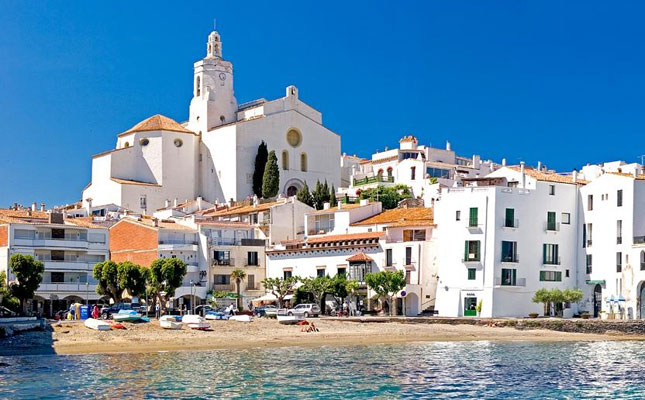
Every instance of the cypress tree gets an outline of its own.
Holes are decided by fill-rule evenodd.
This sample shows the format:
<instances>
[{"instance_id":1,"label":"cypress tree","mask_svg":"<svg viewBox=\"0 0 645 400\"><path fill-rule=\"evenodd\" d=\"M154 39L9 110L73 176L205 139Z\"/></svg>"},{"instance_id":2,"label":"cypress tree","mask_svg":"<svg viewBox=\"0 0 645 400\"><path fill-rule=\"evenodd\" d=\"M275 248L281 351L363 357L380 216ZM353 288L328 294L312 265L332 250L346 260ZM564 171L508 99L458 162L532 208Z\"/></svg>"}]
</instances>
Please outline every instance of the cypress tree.
<instances>
[{"instance_id":1,"label":"cypress tree","mask_svg":"<svg viewBox=\"0 0 645 400\"><path fill-rule=\"evenodd\" d=\"M255 160L255 167L253 175L253 193L259 197L262 197L262 188L264 172L268 157L268 152L266 143L262 141L258 148L257 154Z\"/></svg>"},{"instance_id":2,"label":"cypress tree","mask_svg":"<svg viewBox=\"0 0 645 400\"><path fill-rule=\"evenodd\" d=\"M304 186L298 190L297 194L296 195L297 200L312 207L313 207L314 203L314 201L307 184L305 180Z\"/></svg>"},{"instance_id":3,"label":"cypress tree","mask_svg":"<svg viewBox=\"0 0 645 400\"><path fill-rule=\"evenodd\" d=\"M324 195L322 189L322 185L319 180L318 180L312 193L314 203L314 207L318 210L321 210L323 207L324 199Z\"/></svg>"},{"instance_id":4,"label":"cypress tree","mask_svg":"<svg viewBox=\"0 0 645 400\"><path fill-rule=\"evenodd\" d=\"M337 206L336 191L334 185L332 184L330 192L330 198L329 203L330 201L330 207L335 207Z\"/></svg>"},{"instance_id":5,"label":"cypress tree","mask_svg":"<svg viewBox=\"0 0 645 400\"><path fill-rule=\"evenodd\" d=\"M326 178L322 187L322 195L323 203L331 201L330 200L330 189L328 185Z\"/></svg>"},{"instance_id":6,"label":"cypress tree","mask_svg":"<svg viewBox=\"0 0 645 400\"><path fill-rule=\"evenodd\" d=\"M279 188L279 170L277 161L277 157L273 149L268 155L268 160L265 167L263 176L262 187L262 196L265 198L269 198L274 197L278 194Z\"/></svg>"}]
</instances>

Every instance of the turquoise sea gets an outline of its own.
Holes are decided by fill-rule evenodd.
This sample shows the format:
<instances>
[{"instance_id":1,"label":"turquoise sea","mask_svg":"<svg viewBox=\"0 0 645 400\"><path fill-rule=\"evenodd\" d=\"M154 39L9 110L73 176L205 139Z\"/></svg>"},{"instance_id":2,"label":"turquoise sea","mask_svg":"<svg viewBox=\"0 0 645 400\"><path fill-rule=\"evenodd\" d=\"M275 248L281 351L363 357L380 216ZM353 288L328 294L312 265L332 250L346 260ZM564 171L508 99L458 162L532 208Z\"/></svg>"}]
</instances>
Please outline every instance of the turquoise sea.
<instances>
[{"instance_id":1,"label":"turquoise sea","mask_svg":"<svg viewBox=\"0 0 645 400\"><path fill-rule=\"evenodd\" d=\"M0 357L0 398L15 399L118 398L172 398L189 399L212 398L330 398L459 398L496 399L503 398L542 399L555 398L586 399L645 398L645 342L542 343L441 342L430 343L371 346L304 348L279 348L244 350L102 355L36 356Z\"/></svg>"}]
</instances>

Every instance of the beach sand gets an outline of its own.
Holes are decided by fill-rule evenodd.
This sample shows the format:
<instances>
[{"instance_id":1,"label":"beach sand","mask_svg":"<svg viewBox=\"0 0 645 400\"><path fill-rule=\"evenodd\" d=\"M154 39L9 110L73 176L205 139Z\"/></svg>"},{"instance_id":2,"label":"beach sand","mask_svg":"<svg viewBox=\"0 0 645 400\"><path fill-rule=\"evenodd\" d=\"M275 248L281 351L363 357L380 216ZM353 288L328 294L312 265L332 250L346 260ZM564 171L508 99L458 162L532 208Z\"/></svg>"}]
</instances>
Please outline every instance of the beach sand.
<instances>
[{"instance_id":1,"label":"beach sand","mask_svg":"<svg viewBox=\"0 0 645 400\"><path fill-rule=\"evenodd\" d=\"M366 345L434 341L588 341L615 340L644 340L645 337L636 335L571 333L540 329L526 330L504 327L493 327L469 325L431 324L407 324L394 322L376 323L365 323L320 319L313 320L321 332L303 333L300 326L279 325L276 320L256 318L250 323L227 321L210 321L212 331L195 331L188 329L175 331L161 329L156 319L148 323L126 324L127 329L101 332L88 329L80 322L60 322L52 325L53 331L24 333L1 345L0 354L42 354L47 353L72 354L173 351L217 349L241 349L266 347L344 345Z\"/></svg>"}]
</instances>

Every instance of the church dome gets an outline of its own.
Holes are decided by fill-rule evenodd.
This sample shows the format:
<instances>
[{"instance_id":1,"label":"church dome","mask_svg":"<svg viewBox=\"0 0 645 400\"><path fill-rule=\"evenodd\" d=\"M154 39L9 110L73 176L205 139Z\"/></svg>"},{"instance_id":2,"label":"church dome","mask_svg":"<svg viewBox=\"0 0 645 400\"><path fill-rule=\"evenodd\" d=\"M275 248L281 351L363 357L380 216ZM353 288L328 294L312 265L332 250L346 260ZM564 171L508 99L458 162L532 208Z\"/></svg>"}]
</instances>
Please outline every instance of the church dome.
<instances>
[{"instance_id":1,"label":"church dome","mask_svg":"<svg viewBox=\"0 0 645 400\"><path fill-rule=\"evenodd\" d=\"M169 131L189 133L194 133L181 125L177 122L167 117L160 114L157 114L142 121L123 133L123 134L127 134L136 132L153 131Z\"/></svg>"}]
</instances>

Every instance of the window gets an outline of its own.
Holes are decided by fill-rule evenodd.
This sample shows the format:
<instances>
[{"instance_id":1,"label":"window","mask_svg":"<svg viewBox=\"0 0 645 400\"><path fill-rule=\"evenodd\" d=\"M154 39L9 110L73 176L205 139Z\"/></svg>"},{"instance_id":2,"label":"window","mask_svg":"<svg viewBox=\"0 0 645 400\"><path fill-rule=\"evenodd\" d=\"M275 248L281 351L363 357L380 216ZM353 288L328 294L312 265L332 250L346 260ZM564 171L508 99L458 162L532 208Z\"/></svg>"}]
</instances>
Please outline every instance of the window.
<instances>
[{"instance_id":1,"label":"window","mask_svg":"<svg viewBox=\"0 0 645 400\"><path fill-rule=\"evenodd\" d=\"M592 231L593 233L592 227L592 223L589 223L588 222L586 232L587 230L587 243L586 241L587 247L591 247L592 245Z\"/></svg>"},{"instance_id":2,"label":"window","mask_svg":"<svg viewBox=\"0 0 645 400\"><path fill-rule=\"evenodd\" d=\"M248 252L247 255L247 265L250 266L255 266L259 265L258 262L258 252L254 251L255 252Z\"/></svg>"},{"instance_id":3,"label":"window","mask_svg":"<svg viewBox=\"0 0 645 400\"><path fill-rule=\"evenodd\" d=\"M142 138L139 140L139 144L142 146L147 146L149 143L149 139L147 138Z\"/></svg>"},{"instance_id":4,"label":"window","mask_svg":"<svg viewBox=\"0 0 645 400\"><path fill-rule=\"evenodd\" d=\"M470 208L469 213L469 226L472 227L477 227L478 225L478 208Z\"/></svg>"},{"instance_id":5,"label":"window","mask_svg":"<svg viewBox=\"0 0 645 400\"><path fill-rule=\"evenodd\" d=\"M215 266L216 265L231 265L230 252L231 251L214 251L214 255L213 257Z\"/></svg>"},{"instance_id":6,"label":"window","mask_svg":"<svg viewBox=\"0 0 645 400\"><path fill-rule=\"evenodd\" d=\"M62 272L51 272L51 283L64 283L64 273Z\"/></svg>"},{"instance_id":7,"label":"window","mask_svg":"<svg viewBox=\"0 0 645 400\"><path fill-rule=\"evenodd\" d=\"M556 213L551 211L550 211L548 212L547 213L547 230L550 231L555 231L557 230L556 219Z\"/></svg>"},{"instance_id":8,"label":"window","mask_svg":"<svg viewBox=\"0 0 645 400\"><path fill-rule=\"evenodd\" d=\"M617 220L617 244L622 244L622 220Z\"/></svg>"},{"instance_id":9,"label":"window","mask_svg":"<svg viewBox=\"0 0 645 400\"><path fill-rule=\"evenodd\" d=\"M349 274L348 279L353 279L359 282L364 282L364 278L367 273L371 272L371 264L367 264L362 262L351 262L349 265Z\"/></svg>"},{"instance_id":10,"label":"window","mask_svg":"<svg viewBox=\"0 0 645 400\"><path fill-rule=\"evenodd\" d=\"M403 233L403 241L407 242L408 241L425 241L426 235L426 231L422 229L417 229L413 230L404 230Z\"/></svg>"},{"instance_id":11,"label":"window","mask_svg":"<svg viewBox=\"0 0 645 400\"><path fill-rule=\"evenodd\" d=\"M300 162L301 171L306 172L307 170L307 154L305 153L301 153Z\"/></svg>"},{"instance_id":12,"label":"window","mask_svg":"<svg viewBox=\"0 0 645 400\"><path fill-rule=\"evenodd\" d=\"M324 277L325 275L325 269L327 269L323 266L324 267L317 267L316 274L317 272L317 277Z\"/></svg>"},{"instance_id":13,"label":"window","mask_svg":"<svg viewBox=\"0 0 645 400\"><path fill-rule=\"evenodd\" d=\"M461 219L461 211L457 210L456 213L456 221L460 221Z\"/></svg>"},{"instance_id":14,"label":"window","mask_svg":"<svg viewBox=\"0 0 645 400\"><path fill-rule=\"evenodd\" d=\"M501 285L506 286L516 286L516 269L502 269L501 271L502 275L501 280Z\"/></svg>"},{"instance_id":15,"label":"window","mask_svg":"<svg viewBox=\"0 0 645 400\"><path fill-rule=\"evenodd\" d=\"M427 167L426 170L426 174L430 177L440 178L445 179L450 179L450 170L438 168L431 167Z\"/></svg>"},{"instance_id":16,"label":"window","mask_svg":"<svg viewBox=\"0 0 645 400\"><path fill-rule=\"evenodd\" d=\"M617 193L617 207L622 207L623 203L623 190L618 190Z\"/></svg>"},{"instance_id":17,"label":"window","mask_svg":"<svg viewBox=\"0 0 645 400\"><path fill-rule=\"evenodd\" d=\"M582 227L582 247L585 248L586 248L586 243L587 229L586 224L583 224Z\"/></svg>"},{"instance_id":18,"label":"window","mask_svg":"<svg viewBox=\"0 0 645 400\"><path fill-rule=\"evenodd\" d=\"M412 263L412 247L406 247L405 250L405 265L411 265Z\"/></svg>"},{"instance_id":19,"label":"window","mask_svg":"<svg viewBox=\"0 0 645 400\"><path fill-rule=\"evenodd\" d=\"M289 169L289 165L288 152L285 150L283 150L282 153L282 168L283 170L287 170Z\"/></svg>"},{"instance_id":20,"label":"window","mask_svg":"<svg viewBox=\"0 0 645 400\"><path fill-rule=\"evenodd\" d=\"M587 254L586 257L586 272L587 274L591 274L592 272L592 256L591 254Z\"/></svg>"},{"instance_id":21,"label":"window","mask_svg":"<svg viewBox=\"0 0 645 400\"><path fill-rule=\"evenodd\" d=\"M255 284L255 276L251 274L249 275L247 275L247 289L251 289L250 290L256 289Z\"/></svg>"},{"instance_id":22,"label":"window","mask_svg":"<svg viewBox=\"0 0 645 400\"><path fill-rule=\"evenodd\" d=\"M549 195L555 195L555 185L549 185Z\"/></svg>"},{"instance_id":23,"label":"window","mask_svg":"<svg viewBox=\"0 0 645 400\"><path fill-rule=\"evenodd\" d=\"M467 269L468 275L468 280L475 280L476 278L476 269L474 268L469 268Z\"/></svg>"},{"instance_id":24,"label":"window","mask_svg":"<svg viewBox=\"0 0 645 400\"><path fill-rule=\"evenodd\" d=\"M558 282L562 281L562 272L558 271L540 271L539 281L543 281Z\"/></svg>"},{"instance_id":25,"label":"window","mask_svg":"<svg viewBox=\"0 0 645 400\"><path fill-rule=\"evenodd\" d=\"M300 145L302 140L302 138L301 133L294 129L290 129L287 133L287 143L293 147L296 147Z\"/></svg>"},{"instance_id":26,"label":"window","mask_svg":"<svg viewBox=\"0 0 645 400\"><path fill-rule=\"evenodd\" d=\"M411 284L411 271L407 270L405 272L405 280L406 284Z\"/></svg>"},{"instance_id":27,"label":"window","mask_svg":"<svg viewBox=\"0 0 645 400\"><path fill-rule=\"evenodd\" d=\"M127 140L124 144L124 148L126 148L130 147L129 141L128 143Z\"/></svg>"},{"instance_id":28,"label":"window","mask_svg":"<svg viewBox=\"0 0 645 400\"><path fill-rule=\"evenodd\" d=\"M386 249L386 266L392 266L392 249Z\"/></svg>"},{"instance_id":29,"label":"window","mask_svg":"<svg viewBox=\"0 0 645 400\"><path fill-rule=\"evenodd\" d=\"M413 166L410 168L411 174L411 178L409 179L413 180L417 179L415 178L416 172L416 168L417 167Z\"/></svg>"},{"instance_id":30,"label":"window","mask_svg":"<svg viewBox=\"0 0 645 400\"><path fill-rule=\"evenodd\" d=\"M640 254L640 270L645 270L645 250L642 250Z\"/></svg>"},{"instance_id":31,"label":"window","mask_svg":"<svg viewBox=\"0 0 645 400\"><path fill-rule=\"evenodd\" d=\"M337 267L337 275L346 275L346 268L344 267Z\"/></svg>"},{"instance_id":32,"label":"window","mask_svg":"<svg viewBox=\"0 0 645 400\"><path fill-rule=\"evenodd\" d=\"M145 195L144 195L140 197L140 208L142 209L146 209L147 207L147 200Z\"/></svg>"},{"instance_id":33,"label":"window","mask_svg":"<svg viewBox=\"0 0 645 400\"><path fill-rule=\"evenodd\" d=\"M569 225L571 222L571 214L569 213L564 213L563 211L561 218L563 219L561 220L562 224L564 224Z\"/></svg>"},{"instance_id":34,"label":"window","mask_svg":"<svg viewBox=\"0 0 645 400\"><path fill-rule=\"evenodd\" d=\"M22 239L33 240L35 237L35 231L31 230L17 229L14 232L14 239Z\"/></svg>"},{"instance_id":35,"label":"window","mask_svg":"<svg viewBox=\"0 0 645 400\"><path fill-rule=\"evenodd\" d=\"M618 273L622 272L622 252L617 252L616 255L616 272Z\"/></svg>"},{"instance_id":36,"label":"window","mask_svg":"<svg viewBox=\"0 0 645 400\"><path fill-rule=\"evenodd\" d=\"M393 169L392 167L388 167L387 170L388 181L392 182L393 180L392 181L393 173Z\"/></svg>"},{"instance_id":37,"label":"window","mask_svg":"<svg viewBox=\"0 0 645 400\"><path fill-rule=\"evenodd\" d=\"M502 249L501 262L518 262L517 249L517 242L511 241L502 241Z\"/></svg>"},{"instance_id":38,"label":"window","mask_svg":"<svg viewBox=\"0 0 645 400\"><path fill-rule=\"evenodd\" d=\"M465 248L464 261L480 261L480 241L465 241Z\"/></svg>"},{"instance_id":39,"label":"window","mask_svg":"<svg viewBox=\"0 0 645 400\"><path fill-rule=\"evenodd\" d=\"M283 273L283 279L287 279L292 277L292 271L290 270L284 270Z\"/></svg>"},{"instance_id":40,"label":"window","mask_svg":"<svg viewBox=\"0 0 645 400\"><path fill-rule=\"evenodd\" d=\"M230 275L226 274L218 274L214 275L214 284L217 285L229 285L230 283Z\"/></svg>"},{"instance_id":41,"label":"window","mask_svg":"<svg viewBox=\"0 0 645 400\"><path fill-rule=\"evenodd\" d=\"M180 147L183 145L183 141L180 139L178 138L173 141L173 142L175 146L179 148Z\"/></svg>"},{"instance_id":42,"label":"window","mask_svg":"<svg viewBox=\"0 0 645 400\"><path fill-rule=\"evenodd\" d=\"M543 264L552 265L560 265L559 254L559 248L558 244L548 244L544 243L543 246Z\"/></svg>"},{"instance_id":43,"label":"window","mask_svg":"<svg viewBox=\"0 0 645 400\"><path fill-rule=\"evenodd\" d=\"M593 210L593 195L588 195L587 200L587 208L589 211Z\"/></svg>"},{"instance_id":44,"label":"window","mask_svg":"<svg viewBox=\"0 0 645 400\"><path fill-rule=\"evenodd\" d=\"M571 270L567 269L565 271L565 277L568 278L570 277L570 271Z\"/></svg>"},{"instance_id":45,"label":"window","mask_svg":"<svg viewBox=\"0 0 645 400\"><path fill-rule=\"evenodd\" d=\"M506 208L505 211L505 215L504 226L507 227L515 227L514 209L512 208Z\"/></svg>"},{"instance_id":46,"label":"window","mask_svg":"<svg viewBox=\"0 0 645 400\"><path fill-rule=\"evenodd\" d=\"M64 251L60 250L52 250L51 253L51 260L54 261L63 261L65 260L65 256Z\"/></svg>"},{"instance_id":47,"label":"window","mask_svg":"<svg viewBox=\"0 0 645 400\"><path fill-rule=\"evenodd\" d=\"M199 75L196 79L195 86L195 96L197 97L201 95L201 84L200 77ZM209 48L210 50L210 46L209 44Z\"/></svg>"}]
</instances>

